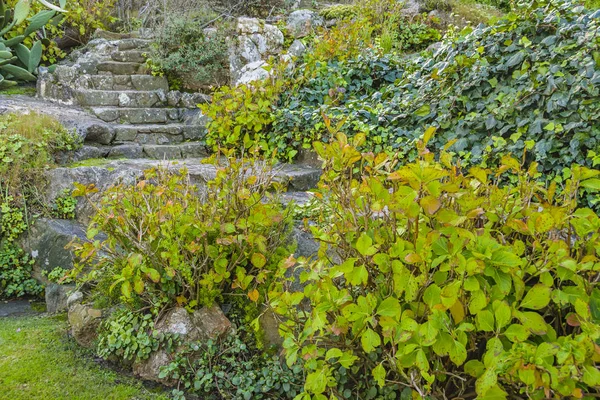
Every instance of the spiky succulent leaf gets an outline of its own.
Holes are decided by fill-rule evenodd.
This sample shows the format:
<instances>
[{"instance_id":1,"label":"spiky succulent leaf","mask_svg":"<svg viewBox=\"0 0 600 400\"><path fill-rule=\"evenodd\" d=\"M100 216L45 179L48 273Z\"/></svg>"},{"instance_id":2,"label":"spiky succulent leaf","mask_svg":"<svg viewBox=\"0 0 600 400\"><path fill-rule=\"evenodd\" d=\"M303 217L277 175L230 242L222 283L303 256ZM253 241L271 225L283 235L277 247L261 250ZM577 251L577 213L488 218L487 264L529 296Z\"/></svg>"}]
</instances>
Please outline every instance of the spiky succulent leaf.
<instances>
[{"instance_id":1,"label":"spiky succulent leaf","mask_svg":"<svg viewBox=\"0 0 600 400\"><path fill-rule=\"evenodd\" d=\"M36 70L41 60L42 54L42 43L38 39L31 48L29 52L29 59L27 65L28 70L31 74Z\"/></svg>"},{"instance_id":2,"label":"spiky succulent leaf","mask_svg":"<svg viewBox=\"0 0 600 400\"><path fill-rule=\"evenodd\" d=\"M29 19L30 23L26 29L23 35L27 36L45 26L54 16L56 12L52 10L42 10L35 15Z\"/></svg>"},{"instance_id":3,"label":"spiky succulent leaf","mask_svg":"<svg viewBox=\"0 0 600 400\"><path fill-rule=\"evenodd\" d=\"M18 66L10 64L0 66L0 71L8 73L18 80L29 81L35 81L37 78L27 70Z\"/></svg>"}]
</instances>

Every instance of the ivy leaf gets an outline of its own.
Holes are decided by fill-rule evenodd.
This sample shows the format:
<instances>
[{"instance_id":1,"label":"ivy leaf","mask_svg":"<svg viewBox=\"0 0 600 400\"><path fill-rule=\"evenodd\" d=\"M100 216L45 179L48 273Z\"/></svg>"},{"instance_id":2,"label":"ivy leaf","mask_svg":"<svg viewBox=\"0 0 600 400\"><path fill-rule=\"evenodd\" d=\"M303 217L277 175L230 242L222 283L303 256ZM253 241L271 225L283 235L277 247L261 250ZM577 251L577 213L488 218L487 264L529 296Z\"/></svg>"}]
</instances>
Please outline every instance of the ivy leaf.
<instances>
[{"instance_id":1,"label":"ivy leaf","mask_svg":"<svg viewBox=\"0 0 600 400\"><path fill-rule=\"evenodd\" d=\"M550 301L551 295L551 288L541 284L537 284L527 291L524 299L521 301L520 308L523 308L537 310L541 309L547 306Z\"/></svg>"},{"instance_id":2,"label":"ivy leaf","mask_svg":"<svg viewBox=\"0 0 600 400\"><path fill-rule=\"evenodd\" d=\"M249 299L253 302L257 302L259 297L259 292L255 289L247 293Z\"/></svg>"},{"instance_id":3,"label":"ivy leaf","mask_svg":"<svg viewBox=\"0 0 600 400\"><path fill-rule=\"evenodd\" d=\"M365 285L368 283L369 275L368 271L364 265L360 265L353 268L349 272L345 273L345 277L351 285L358 285L362 284Z\"/></svg>"}]
</instances>

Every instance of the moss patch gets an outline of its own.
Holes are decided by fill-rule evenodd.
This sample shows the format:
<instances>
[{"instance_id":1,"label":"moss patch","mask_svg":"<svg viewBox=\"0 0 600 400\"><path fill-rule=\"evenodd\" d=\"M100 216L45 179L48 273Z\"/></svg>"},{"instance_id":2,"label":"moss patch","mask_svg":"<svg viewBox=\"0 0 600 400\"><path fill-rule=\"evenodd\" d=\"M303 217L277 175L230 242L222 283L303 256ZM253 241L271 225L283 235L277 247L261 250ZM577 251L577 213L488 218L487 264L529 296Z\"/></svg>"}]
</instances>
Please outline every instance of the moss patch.
<instances>
[{"instance_id":1,"label":"moss patch","mask_svg":"<svg viewBox=\"0 0 600 400\"><path fill-rule=\"evenodd\" d=\"M0 319L0 379L1 397L13 400L54 399L84 400L157 399L168 399L164 393L152 393L138 381L132 378L122 376L93 362L90 353L83 350L67 337L67 324L64 316L54 317L36 317L10 318Z\"/></svg>"},{"instance_id":2,"label":"moss patch","mask_svg":"<svg viewBox=\"0 0 600 400\"><path fill-rule=\"evenodd\" d=\"M83 167L103 167L109 163L115 161L120 160L118 159L97 158L94 158L90 159L84 160L70 164L66 167L72 168Z\"/></svg>"},{"instance_id":3,"label":"moss patch","mask_svg":"<svg viewBox=\"0 0 600 400\"><path fill-rule=\"evenodd\" d=\"M36 87L34 86L30 86L24 85L26 86L18 86L5 89L3 89L0 93L0 94L5 95L20 95L35 96L36 92Z\"/></svg>"}]
</instances>

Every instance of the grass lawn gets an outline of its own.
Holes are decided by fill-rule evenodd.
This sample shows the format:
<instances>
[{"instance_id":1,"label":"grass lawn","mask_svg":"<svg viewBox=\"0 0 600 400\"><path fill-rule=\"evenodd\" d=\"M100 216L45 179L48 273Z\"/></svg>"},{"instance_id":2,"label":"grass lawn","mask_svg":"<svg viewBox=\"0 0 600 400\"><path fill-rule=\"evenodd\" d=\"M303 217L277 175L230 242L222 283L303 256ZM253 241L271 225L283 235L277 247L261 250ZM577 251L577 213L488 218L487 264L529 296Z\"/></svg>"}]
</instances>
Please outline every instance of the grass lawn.
<instances>
[{"instance_id":1,"label":"grass lawn","mask_svg":"<svg viewBox=\"0 0 600 400\"><path fill-rule=\"evenodd\" d=\"M0 400L31 400L35 399L54 400L66 399L71 400L79 399L84 400L157 399L168 399L164 393L153 393L144 387L141 382L118 374L93 362L90 353L79 348L73 340L67 337L67 324L64 316L35 316L37 317L0 318Z\"/></svg>"}]
</instances>

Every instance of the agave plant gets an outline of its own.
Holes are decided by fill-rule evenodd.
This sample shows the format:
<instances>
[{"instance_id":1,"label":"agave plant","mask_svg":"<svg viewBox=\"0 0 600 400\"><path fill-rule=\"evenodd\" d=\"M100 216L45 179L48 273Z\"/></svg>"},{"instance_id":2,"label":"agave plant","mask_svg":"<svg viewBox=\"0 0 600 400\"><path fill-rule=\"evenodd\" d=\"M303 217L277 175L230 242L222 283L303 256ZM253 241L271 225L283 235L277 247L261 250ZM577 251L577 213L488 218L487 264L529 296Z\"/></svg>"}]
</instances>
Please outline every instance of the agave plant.
<instances>
[{"instance_id":1,"label":"agave plant","mask_svg":"<svg viewBox=\"0 0 600 400\"><path fill-rule=\"evenodd\" d=\"M36 0L19 0L14 7L6 8L4 0L0 0L0 89L16 85L18 81L32 81L36 80L37 69L42 57L42 44L44 39L35 41L30 49L22 43L28 36L42 28L61 13L65 12L64 7L67 0L60 0L60 6L54 5L45 0L37 0L47 8L28 18L32 2ZM26 18L29 24L23 34L6 39L5 36L14 28L25 22Z\"/></svg>"}]
</instances>

